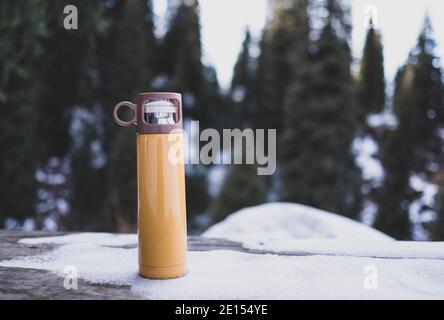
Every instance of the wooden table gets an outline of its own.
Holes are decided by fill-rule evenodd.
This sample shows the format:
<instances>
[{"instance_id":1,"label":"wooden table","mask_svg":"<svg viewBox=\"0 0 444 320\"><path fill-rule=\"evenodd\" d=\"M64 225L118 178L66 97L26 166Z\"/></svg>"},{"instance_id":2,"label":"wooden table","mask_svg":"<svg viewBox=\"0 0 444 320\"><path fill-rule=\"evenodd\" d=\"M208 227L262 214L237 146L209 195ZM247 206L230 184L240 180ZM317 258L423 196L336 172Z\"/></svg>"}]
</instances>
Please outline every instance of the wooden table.
<instances>
[{"instance_id":1,"label":"wooden table","mask_svg":"<svg viewBox=\"0 0 444 320\"><path fill-rule=\"evenodd\" d=\"M139 299L139 297L132 294L128 286L96 285L79 280L82 290L64 290L63 285L63 279L56 277L50 272L43 270L3 267L0 266L0 299ZM31 245L18 243L19 239L28 238L66 235L70 233L56 232L35 232L13 231L0 230L0 260L7 260L21 256L30 256L40 254L54 249L57 246L53 244L45 244ZM211 239L200 237L189 237L188 242L188 250L193 251L232 250L253 253L259 253L251 250L244 249L240 243L218 239Z\"/></svg>"},{"instance_id":2,"label":"wooden table","mask_svg":"<svg viewBox=\"0 0 444 320\"><path fill-rule=\"evenodd\" d=\"M287 290L283 298L289 297L312 298L332 297L331 292L338 288L337 296L346 299L355 299L357 294L364 299L376 299L382 297L386 299L396 299L400 298L441 299L444 295L444 288L440 276L444 261L441 252L442 243L411 243L416 250L407 250L404 256L393 255L394 250L402 253L408 243L387 243L392 249L379 252L378 246L372 250L371 244L367 256L352 251L347 254L317 253L315 247L295 247L280 254L274 251L273 255L296 256L292 257L277 257L283 263L290 263L286 266L298 270L298 276L287 270L280 279L280 284ZM78 280L78 290L66 290L63 284L66 277L57 273L41 269L17 268L21 264L11 263L12 267L0 266L0 299L141 299L135 293L134 286L124 285L99 284ZM69 243L88 256L88 251L82 251L83 245L87 248L114 248L133 249L137 248L137 239L136 235L116 237L106 235L90 234L80 235L69 240L65 239L18 242L22 239L61 236L69 233L8 231L0 230L0 261L28 257L45 254L58 248L57 242L64 246ZM207 251L194 256L222 256L213 251L225 250L260 255L273 252L245 249L241 243L220 239L212 239L200 237L188 237L188 251ZM377 291L367 290L363 286L363 280L366 276L363 267L377 265L382 279ZM327 282L325 287L315 287L311 290L311 281L316 284L324 280L326 274L336 275L338 280ZM259 282L261 278L260 272L268 272L267 267L260 263L257 276ZM307 290L300 291L295 287L284 285L287 276L292 285L299 285ZM259 259L263 262L267 259L276 257L254 256L246 260ZM351 266L348 273L344 274L342 267ZM136 250L131 250L132 259L136 259ZM101 243L101 236L106 236ZM119 267L112 272L119 272ZM240 285L241 291L246 288ZM131 283L125 281L116 283ZM307 263L311 265L307 270ZM204 280L212 281L208 277ZM33 265L25 263L28 267ZM342 288L343 283L348 284ZM90 255L87 259L93 259Z\"/></svg>"}]
</instances>

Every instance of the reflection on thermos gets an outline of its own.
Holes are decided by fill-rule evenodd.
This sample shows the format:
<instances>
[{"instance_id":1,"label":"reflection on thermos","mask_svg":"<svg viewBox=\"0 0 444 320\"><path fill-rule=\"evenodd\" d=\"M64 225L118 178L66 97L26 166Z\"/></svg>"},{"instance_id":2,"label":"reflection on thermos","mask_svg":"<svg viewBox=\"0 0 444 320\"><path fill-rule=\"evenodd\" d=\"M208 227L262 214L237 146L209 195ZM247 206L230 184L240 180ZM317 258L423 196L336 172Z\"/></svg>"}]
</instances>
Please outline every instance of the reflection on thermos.
<instances>
[{"instance_id":1,"label":"reflection on thermos","mask_svg":"<svg viewBox=\"0 0 444 320\"><path fill-rule=\"evenodd\" d=\"M139 253L139 272L141 276L153 279L167 279L183 276L186 272L187 232L186 227L185 182L184 162L169 160L169 151L173 148L177 149L177 157L183 157L183 136L177 129L182 129L182 110L181 95L176 93L143 93L138 95L137 105L126 101L114 106L114 119L120 126L128 126L133 124L137 126L138 221ZM124 121L119 118L118 112L121 107L128 107L134 111L134 117L129 121Z\"/></svg>"}]
</instances>

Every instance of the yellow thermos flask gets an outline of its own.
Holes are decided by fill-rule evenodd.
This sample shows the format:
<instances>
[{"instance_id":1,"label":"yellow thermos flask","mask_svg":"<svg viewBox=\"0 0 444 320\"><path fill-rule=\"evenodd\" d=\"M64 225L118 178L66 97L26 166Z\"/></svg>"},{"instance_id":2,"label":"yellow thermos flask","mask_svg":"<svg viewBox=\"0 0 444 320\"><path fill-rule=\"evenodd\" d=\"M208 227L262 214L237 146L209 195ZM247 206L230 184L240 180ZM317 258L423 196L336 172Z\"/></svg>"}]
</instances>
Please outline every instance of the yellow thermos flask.
<instances>
[{"instance_id":1,"label":"yellow thermos flask","mask_svg":"<svg viewBox=\"0 0 444 320\"><path fill-rule=\"evenodd\" d=\"M138 223L139 255L139 274L143 277L153 279L167 279L181 277L186 273L187 234L185 188L185 176L183 156L183 136L181 132L182 126L182 104L181 95L177 93L142 93L137 96L137 105L127 101L117 104L114 109L114 119L119 125L124 126L137 125L137 167L138 189ZM133 110L135 116L129 121L123 121L119 116L119 111L123 106Z\"/></svg>"}]
</instances>

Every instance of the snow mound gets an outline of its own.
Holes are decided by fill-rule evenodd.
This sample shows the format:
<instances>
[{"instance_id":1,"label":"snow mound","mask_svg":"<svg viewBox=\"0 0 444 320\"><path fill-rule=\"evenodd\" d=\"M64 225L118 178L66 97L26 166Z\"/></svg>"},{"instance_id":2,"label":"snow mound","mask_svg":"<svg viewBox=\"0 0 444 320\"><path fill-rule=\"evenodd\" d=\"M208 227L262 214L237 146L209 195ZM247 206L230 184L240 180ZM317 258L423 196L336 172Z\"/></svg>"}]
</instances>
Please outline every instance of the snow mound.
<instances>
[{"instance_id":1,"label":"snow mound","mask_svg":"<svg viewBox=\"0 0 444 320\"><path fill-rule=\"evenodd\" d=\"M204 237L221 238L245 243L274 241L279 240L302 239L333 239L353 241L390 241L394 239L372 228L344 217L331 213L303 205L288 203L270 203L254 207L243 209L231 215L223 221L209 228L203 235Z\"/></svg>"},{"instance_id":2,"label":"snow mound","mask_svg":"<svg viewBox=\"0 0 444 320\"><path fill-rule=\"evenodd\" d=\"M22 257L7 261L0 261L0 266L47 270L62 278L67 275L64 271L66 266L73 266L77 268L79 278L92 283L119 285L128 285L134 293L148 299L442 299L444 295L444 260L424 259L383 259L335 256L287 256L251 254L229 251L189 252L188 257L189 272L185 277L171 280L149 280L138 277L137 248L117 248L108 245L118 242L112 235L100 234L96 237L92 234L77 234L70 236L47 238L41 241L63 244L53 251L35 256ZM367 279L369 271L378 273L377 285L369 287ZM21 243L40 243L35 239L23 239ZM418 244L418 250L423 246L423 252L430 250L423 244ZM82 282L77 289L82 291ZM119 241L124 242L122 237Z\"/></svg>"}]
</instances>

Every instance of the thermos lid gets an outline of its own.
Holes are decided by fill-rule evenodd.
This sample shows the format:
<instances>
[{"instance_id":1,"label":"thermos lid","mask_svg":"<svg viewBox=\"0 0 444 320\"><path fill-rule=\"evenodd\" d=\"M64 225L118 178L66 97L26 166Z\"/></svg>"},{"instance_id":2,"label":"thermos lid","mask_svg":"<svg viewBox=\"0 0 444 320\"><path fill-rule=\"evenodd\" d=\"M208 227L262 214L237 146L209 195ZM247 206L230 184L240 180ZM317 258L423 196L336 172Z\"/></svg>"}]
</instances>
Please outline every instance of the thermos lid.
<instances>
[{"instance_id":1,"label":"thermos lid","mask_svg":"<svg viewBox=\"0 0 444 320\"><path fill-rule=\"evenodd\" d=\"M137 134L167 134L176 129L182 129L182 97L180 93L158 92L154 92L152 93L141 93L137 95L137 102L136 104L126 101L121 102L114 107L114 111L113 113L115 122L121 126L137 125ZM146 118L146 115L151 113L167 113L172 114L174 123L149 123ZM126 121L119 118L118 113L121 107L126 107L132 109L134 113L133 119Z\"/></svg>"}]
</instances>

